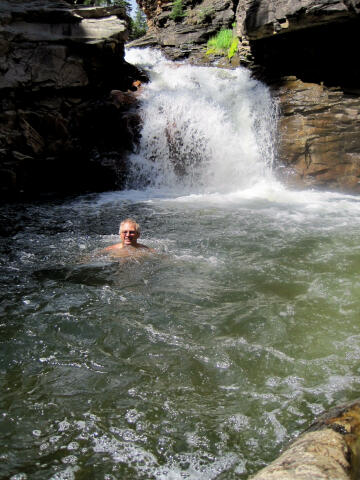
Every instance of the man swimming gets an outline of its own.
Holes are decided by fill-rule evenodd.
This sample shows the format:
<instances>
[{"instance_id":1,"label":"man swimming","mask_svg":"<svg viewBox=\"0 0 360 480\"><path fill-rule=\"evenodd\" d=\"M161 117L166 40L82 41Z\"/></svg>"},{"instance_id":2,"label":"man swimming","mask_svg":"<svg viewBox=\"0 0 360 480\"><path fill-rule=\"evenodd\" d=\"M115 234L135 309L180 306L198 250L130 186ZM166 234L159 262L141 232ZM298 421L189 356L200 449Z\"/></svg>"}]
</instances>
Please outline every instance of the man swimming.
<instances>
[{"instance_id":1,"label":"man swimming","mask_svg":"<svg viewBox=\"0 0 360 480\"><path fill-rule=\"evenodd\" d=\"M127 218L120 223L119 234L121 240L120 243L115 244L105 248L101 252L108 253L113 256L126 256L136 254L140 254L140 250L147 250L150 252L154 252L154 250L142 244L138 243L138 239L140 236L140 227L138 223L133 219Z\"/></svg>"}]
</instances>

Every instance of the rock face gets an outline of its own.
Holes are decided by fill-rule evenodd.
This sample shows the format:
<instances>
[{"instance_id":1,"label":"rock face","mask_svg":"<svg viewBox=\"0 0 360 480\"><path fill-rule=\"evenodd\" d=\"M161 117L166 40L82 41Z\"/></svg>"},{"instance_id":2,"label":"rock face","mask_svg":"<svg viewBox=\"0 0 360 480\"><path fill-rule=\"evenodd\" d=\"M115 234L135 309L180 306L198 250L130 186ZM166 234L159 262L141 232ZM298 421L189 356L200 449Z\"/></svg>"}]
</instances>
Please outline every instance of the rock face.
<instances>
[{"instance_id":1,"label":"rock face","mask_svg":"<svg viewBox=\"0 0 360 480\"><path fill-rule=\"evenodd\" d=\"M293 185L316 187L352 192L360 192L360 139L359 131L360 105L360 71L355 53L357 48L360 28L360 0L236 0L220 2L213 0L182 0L186 16L176 22L170 18L172 3L161 0L137 0L149 18L149 34L139 41L137 45L159 45L171 58L190 57L205 51L207 39L222 28L229 28L234 21L240 42L239 53L240 63L253 69L254 75L271 85L273 92L279 103L280 117L279 125L278 164L279 175Z\"/></svg>"},{"instance_id":2,"label":"rock face","mask_svg":"<svg viewBox=\"0 0 360 480\"><path fill-rule=\"evenodd\" d=\"M239 25L239 30L240 34L245 35L254 40L271 36L276 33L288 32L330 23L348 20L360 12L360 3L356 0L298 0L294 1L284 0L239 0L237 10L237 18Z\"/></svg>"},{"instance_id":3,"label":"rock face","mask_svg":"<svg viewBox=\"0 0 360 480\"><path fill-rule=\"evenodd\" d=\"M99 190L122 187L126 172L125 154L130 151L137 136L139 120L134 109L137 99L132 97L134 79L146 80L141 73L124 61L124 43L127 38L127 15L120 7L73 7L64 0L1 0L0 9L0 196L17 195L22 192ZM173 16L173 3L165 0L137 0L148 16L149 30L147 35L133 44L140 46L154 45L162 48L168 56L174 59L189 57L199 62L209 61L205 53L207 40L223 28L231 28L235 20L240 44L238 58L242 64L251 67L255 75L269 83L279 103L280 110L278 156L279 176L294 185L316 187L360 193L360 137L359 133L360 105L360 71L355 53L360 29L360 0L182 0L184 15L177 18Z\"/></svg>"},{"instance_id":4,"label":"rock face","mask_svg":"<svg viewBox=\"0 0 360 480\"><path fill-rule=\"evenodd\" d=\"M48 192L97 190L121 186L122 178L121 172L125 170L124 153L132 148L132 136L136 135L137 123L136 116L129 111L129 102L114 102L110 92L114 90L136 90L131 83L142 74L124 61L124 43L127 38L127 26L128 18L123 8L72 8L66 1L26 0L3 1L0 5L0 194L5 197Z\"/></svg>"},{"instance_id":5,"label":"rock face","mask_svg":"<svg viewBox=\"0 0 360 480\"><path fill-rule=\"evenodd\" d=\"M236 0L205 0L201 1L185 0L182 2L184 13L184 17L177 19L172 19L171 16L173 6L173 2L161 0L156 1L152 0L138 0L138 4L143 10L147 16L149 29L147 35L136 41L131 44L135 46L160 46L166 55L170 58L174 59L185 58L204 50L204 45L210 37L214 35L222 28L230 28L235 19Z\"/></svg>"},{"instance_id":6,"label":"rock face","mask_svg":"<svg viewBox=\"0 0 360 480\"><path fill-rule=\"evenodd\" d=\"M295 77L285 77L276 90L282 112L279 124L279 146L278 151L279 173L283 180L296 187L319 187L337 191L360 192L360 96L345 93L339 88L328 88L323 85L302 82Z\"/></svg>"},{"instance_id":7,"label":"rock face","mask_svg":"<svg viewBox=\"0 0 360 480\"><path fill-rule=\"evenodd\" d=\"M360 119L360 71L353 55L353 48L357 44L360 26L360 2L353 0L301 0L294 2L283 0L266 1L262 0L240 0L237 8L238 36L248 45L260 77L273 84L274 92L279 101L281 116L279 124L279 165L288 167L285 177L299 186L314 186L341 191L360 192L360 139L359 135Z\"/></svg>"}]
</instances>

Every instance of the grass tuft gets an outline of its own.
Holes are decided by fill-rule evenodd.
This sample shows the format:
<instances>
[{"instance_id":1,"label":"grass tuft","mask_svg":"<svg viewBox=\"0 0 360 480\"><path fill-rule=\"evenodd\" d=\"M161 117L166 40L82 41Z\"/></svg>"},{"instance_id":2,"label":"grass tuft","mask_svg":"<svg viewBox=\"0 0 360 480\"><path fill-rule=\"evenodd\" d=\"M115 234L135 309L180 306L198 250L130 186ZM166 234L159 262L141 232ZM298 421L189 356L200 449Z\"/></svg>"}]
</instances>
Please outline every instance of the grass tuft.
<instances>
[{"instance_id":1,"label":"grass tuft","mask_svg":"<svg viewBox=\"0 0 360 480\"><path fill-rule=\"evenodd\" d=\"M208 49L206 53L208 54L219 54L228 56L229 60L236 53L239 41L239 39L234 35L236 24L233 24L234 29L224 29L220 30L217 34L209 39L207 43Z\"/></svg>"}]
</instances>

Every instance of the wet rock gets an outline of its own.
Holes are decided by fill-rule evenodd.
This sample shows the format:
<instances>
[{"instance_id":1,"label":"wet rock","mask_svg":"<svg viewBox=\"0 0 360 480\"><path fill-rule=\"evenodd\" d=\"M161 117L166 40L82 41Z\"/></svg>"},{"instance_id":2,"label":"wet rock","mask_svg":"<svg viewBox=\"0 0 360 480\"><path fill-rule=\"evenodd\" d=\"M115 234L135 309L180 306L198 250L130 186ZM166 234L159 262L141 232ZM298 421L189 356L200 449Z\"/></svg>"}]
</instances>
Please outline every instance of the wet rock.
<instances>
[{"instance_id":1,"label":"wet rock","mask_svg":"<svg viewBox=\"0 0 360 480\"><path fill-rule=\"evenodd\" d=\"M293 2L286 0L245 0L221 2L213 0L183 1L187 16L177 22L170 19L172 3L161 0L138 0L138 4L142 7L148 17L149 30L146 36L133 43L139 46L159 46L171 59L188 58L193 63L201 65L213 65L230 68L242 65L251 68L253 75L269 84L278 100L280 109L278 156L278 174L292 185L299 187L317 187L359 193L360 168L359 163L360 72L356 56L360 23L360 2L356 0L298 0ZM207 39L222 28L229 28L235 20L239 44L238 53L230 62L225 58L205 54Z\"/></svg>"},{"instance_id":2,"label":"wet rock","mask_svg":"<svg viewBox=\"0 0 360 480\"><path fill-rule=\"evenodd\" d=\"M284 166L285 177L292 185L314 187L358 193L360 176L360 143L358 139L360 111L360 71L354 58L353 46L357 44L360 25L360 3L356 1L324 0L302 0L295 2L280 0L267 1L261 0L241 0L237 8L238 34L243 43L248 42L255 74L261 79L273 85L273 90L279 101L281 115L279 125L279 163Z\"/></svg>"},{"instance_id":3,"label":"wet rock","mask_svg":"<svg viewBox=\"0 0 360 480\"><path fill-rule=\"evenodd\" d=\"M162 48L167 57L175 60L194 56L201 52L205 53L207 40L218 32L222 28L230 28L235 19L235 0L205 0L198 2L194 2L190 0L184 0L183 3L185 15L183 18L175 20L171 18L172 3L161 0L157 3L152 0L139 0L138 3L148 17L148 22L149 28L147 34L143 37L130 43L129 46L143 47L150 46L157 46Z\"/></svg>"}]
</instances>

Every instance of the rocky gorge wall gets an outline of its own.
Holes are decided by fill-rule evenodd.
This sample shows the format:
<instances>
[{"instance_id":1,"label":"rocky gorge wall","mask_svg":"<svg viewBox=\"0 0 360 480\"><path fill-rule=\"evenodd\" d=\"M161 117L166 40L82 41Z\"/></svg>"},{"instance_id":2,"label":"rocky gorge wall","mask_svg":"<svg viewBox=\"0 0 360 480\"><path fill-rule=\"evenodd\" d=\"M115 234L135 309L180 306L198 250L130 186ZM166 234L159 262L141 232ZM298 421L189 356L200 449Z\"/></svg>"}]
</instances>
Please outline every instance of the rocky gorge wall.
<instances>
[{"instance_id":1,"label":"rocky gorge wall","mask_svg":"<svg viewBox=\"0 0 360 480\"><path fill-rule=\"evenodd\" d=\"M164 0L136 0L148 17L149 30L146 36L134 43L138 46L159 46L171 59L186 58L198 64L215 62L228 67L240 64L251 68L256 76L269 84L279 103L280 112L277 167L279 176L290 184L301 187L307 186L360 193L360 71L355 53L358 44L360 28L360 1L350 0L182 0L185 16L176 20L171 19L172 2ZM225 59L214 58L206 54L206 41L222 28L230 28L236 21L236 34L240 40L238 53L230 62Z\"/></svg>"},{"instance_id":2,"label":"rocky gorge wall","mask_svg":"<svg viewBox=\"0 0 360 480\"><path fill-rule=\"evenodd\" d=\"M96 8L88 7L75 8L65 1L29 0L1 0L0 5L0 197L15 198L47 192L76 192L100 190L121 187L126 169L125 156L133 147L133 137L137 135L138 120L132 107L136 101L134 81L144 79L141 73L124 61L124 44L128 37L128 18L124 9L117 7Z\"/></svg>"},{"instance_id":3,"label":"rocky gorge wall","mask_svg":"<svg viewBox=\"0 0 360 480\"><path fill-rule=\"evenodd\" d=\"M74 7L64 0L0 0L0 196L5 198L49 192L76 192L122 188L126 174L126 157L139 133L139 120L136 113L136 80L145 81L144 75L124 61L124 44L128 37L128 18L125 11L118 7ZM268 83L279 103L280 111L277 170L280 177L292 185L321 187L339 191L360 192L360 106L359 93L360 71L355 53L358 45L360 0L183 0L184 16L174 21L171 17L173 2L162 0L138 0L139 5L147 14L149 27L147 35L133 44L139 46L157 46L173 59L186 58L198 64L216 64L231 68L240 64L251 68L254 75ZM206 41L223 28L232 28L235 21L239 44L238 53L232 59L206 54Z\"/></svg>"}]
</instances>

